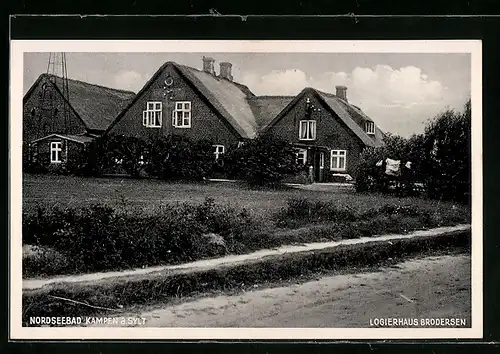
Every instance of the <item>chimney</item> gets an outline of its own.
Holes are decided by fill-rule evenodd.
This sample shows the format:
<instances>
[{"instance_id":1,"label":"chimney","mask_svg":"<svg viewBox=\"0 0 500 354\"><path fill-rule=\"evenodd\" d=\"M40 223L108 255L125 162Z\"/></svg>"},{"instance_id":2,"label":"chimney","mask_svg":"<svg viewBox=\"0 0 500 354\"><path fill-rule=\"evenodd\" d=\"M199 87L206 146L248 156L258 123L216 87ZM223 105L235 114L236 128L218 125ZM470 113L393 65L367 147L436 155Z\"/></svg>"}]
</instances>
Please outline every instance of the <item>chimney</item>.
<instances>
[{"instance_id":1,"label":"chimney","mask_svg":"<svg viewBox=\"0 0 500 354\"><path fill-rule=\"evenodd\" d=\"M214 59L210 57L205 57L204 55L203 60L203 71L212 75L215 75L215 69L214 65L215 59Z\"/></svg>"},{"instance_id":2,"label":"chimney","mask_svg":"<svg viewBox=\"0 0 500 354\"><path fill-rule=\"evenodd\" d=\"M221 62L220 65L220 73L219 75L220 77L228 80L231 81L233 80L233 76L231 75L232 65L231 63L227 62Z\"/></svg>"},{"instance_id":3,"label":"chimney","mask_svg":"<svg viewBox=\"0 0 500 354\"><path fill-rule=\"evenodd\" d=\"M347 102L348 102L346 93L347 89L347 87L345 86L335 86L336 90L336 96Z\"/></svg>"}]
</instances>

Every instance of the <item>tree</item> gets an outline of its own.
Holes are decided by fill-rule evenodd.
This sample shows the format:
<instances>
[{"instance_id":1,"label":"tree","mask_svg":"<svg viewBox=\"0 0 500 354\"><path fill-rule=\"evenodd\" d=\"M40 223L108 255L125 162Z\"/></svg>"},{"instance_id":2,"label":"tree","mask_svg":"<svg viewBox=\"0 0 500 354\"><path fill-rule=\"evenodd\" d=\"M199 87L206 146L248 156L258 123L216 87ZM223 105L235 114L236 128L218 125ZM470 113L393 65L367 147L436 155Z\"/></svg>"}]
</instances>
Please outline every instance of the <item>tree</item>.
<instances>
[{"instance_id":1,"label":"tree","mask_svg":"<svg viewBox=\"0 0 500 354\"><path fill-rule=\"evenodd\" d=\"M285 177L296 173L304 169L304 166L297 163L296 149L289 143L271 137L263 136L250 141L238 148L228 152L224 158L226 170L231 177L243 179L247 181L251 184L263 186L280 184Z\"/></svg>"},{"instance_id":2,"label":"tree","mask_svg":"<svg viewBox=\"0 0 500 354\"><path fill-rule=\"evenodd\" d=\"M449 109L437 116L426 126L425 133L425 151L426 157L425 162L422 168L425 175L429 195L439 199L458 200L464 202L470 202L471 184L471 104L470 100L465 104L463 112L459 112Z\"/></svg>"}]
</instances>

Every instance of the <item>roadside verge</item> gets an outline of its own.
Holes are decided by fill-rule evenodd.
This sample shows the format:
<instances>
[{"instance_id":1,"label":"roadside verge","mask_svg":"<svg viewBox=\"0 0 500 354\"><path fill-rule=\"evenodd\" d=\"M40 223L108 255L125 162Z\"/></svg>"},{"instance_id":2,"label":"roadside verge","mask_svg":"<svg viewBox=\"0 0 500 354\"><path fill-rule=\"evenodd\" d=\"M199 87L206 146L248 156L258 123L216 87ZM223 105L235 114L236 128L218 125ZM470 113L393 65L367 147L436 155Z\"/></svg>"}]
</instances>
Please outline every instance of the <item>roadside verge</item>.
<instances>
[{"instance_id":1,"label":"roadside verge","mask_svg":"<svg viewBox=\"0 0 500 354\"><path fill-rule=\"evenodd\" d=\"M272 250L265 250L245 255L231 256L173 266L158 267L122 272L92 274L62 278L23 281L23 322L28 323L30 316L86 316L103 312L116 314L133 305L152 304L157 302L168 303L178 298L213 291L245 290L256 284L270 282L278 282L284 279L306 277L314 273L321 273L361 267L378 266L382 262L394 262L401 258L458 247L469 249L471 230L470 225L458 225L400 235L389 235L332 242L283 247Z\"/></svg>"}]
</instances>

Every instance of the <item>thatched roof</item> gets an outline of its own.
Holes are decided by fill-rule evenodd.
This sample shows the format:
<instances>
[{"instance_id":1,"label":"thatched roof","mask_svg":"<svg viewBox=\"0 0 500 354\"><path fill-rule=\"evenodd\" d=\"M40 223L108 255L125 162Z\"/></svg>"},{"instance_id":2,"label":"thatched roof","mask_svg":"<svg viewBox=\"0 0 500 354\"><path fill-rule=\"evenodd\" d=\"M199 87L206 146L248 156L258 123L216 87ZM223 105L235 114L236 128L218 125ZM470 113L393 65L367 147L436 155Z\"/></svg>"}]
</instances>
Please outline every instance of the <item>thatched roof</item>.
<instances>
[{"instance_id":1,"label":"thatched roof","mask_svg":"<svg viewBox=\"0 0 500 354\"><path fill-rule=\"evenodd\" d=\"M69 103L76 114L81 118L87 129L103 131L106 130L117 116L128 104L135 96L134 92L110 88L85 82L72 79L68 79ZM29 96L33 89L41 80L52 81L47 74L42 74L32 86L25 96L25 101ZM56 76L51 76L54 80L56 88L62 93L63 87L63 78Z\"/></svg>"},{"instance_id":2,"label":"thatched roof","mask_svg":"<svg viewBox=\"0 0 500 354\"><path fill-rule=\"evenodd\" d=\"M261 128L271 121L294 99L294 96L257 96L248 98L248 102L249 102L255 116L258 127Z\"/></svg>"},{"instance_id":3,"label":"thatched roof","mask_svg":"<svg viewBox=\"0 0 500 354\"><path fill-rule=\"evenodd\" d=\"M379 146L383 145L382 136L383 138L383 133L375 124L375 135L372 137L365 132L364 125L366 121L374 122L370 118L365 115L360 109L350 104L333 94L327 93L311 88L305 88L273 119L262 127L263 133L283 117L285 113L291 109L304 95L309 94L315 95L332 113L339 117L344 124L367 146Z\"/></svg>"},{"instance_id":4,"label":"thatched roof","mask_svg":"<svg viewBox=\"0 0 500 354\"><path fill-rule=\"evenodd\" d=\"M383 134L377 126L375 137L369 136L364 129L364 122L373 121L358 108L346 102L334 95L326 93L310 88L306 88L296 96L256 96L244 85L222 78L213 75L197 69L172 62L165 62L157 71L136 96L122 112L108 130L119 120L139 96L148 89L165 70L169 66L174 68L219 112L235 130L239 134L244 138L252 139L275 123L286 111L292 107L305 92L314 92L325 104L334 113L368 146L378 146L382 144Z\"/></svg>"}]
</instances>

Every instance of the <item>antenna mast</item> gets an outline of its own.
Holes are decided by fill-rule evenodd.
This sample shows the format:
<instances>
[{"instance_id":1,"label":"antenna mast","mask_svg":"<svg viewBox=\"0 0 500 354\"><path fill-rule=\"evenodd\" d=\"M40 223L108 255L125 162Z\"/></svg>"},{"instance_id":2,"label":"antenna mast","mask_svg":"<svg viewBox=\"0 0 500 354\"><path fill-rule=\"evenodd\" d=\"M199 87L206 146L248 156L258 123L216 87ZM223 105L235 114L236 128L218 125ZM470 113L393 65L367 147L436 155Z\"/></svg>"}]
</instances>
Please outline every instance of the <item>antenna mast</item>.
<instances>
[{"instance_id":1,"label":"antenna mast","mask_svg":"<svg viewBox=\"0 0 500 354\"><path fill-rule=\"evenodd\" d=\"M50 53L47 68L47 75L49 79L61 92L63 96L62 115L64 122L64 131L60 133L67 133L69 118L69 93L66 58L66 53L62 52L63 53ZM57 109L57 96L55 93L51 98L50 107L54 118L56 118L58 114ZM56 128L55 130L60 130Z\"/></svg>"}]
</instances>

